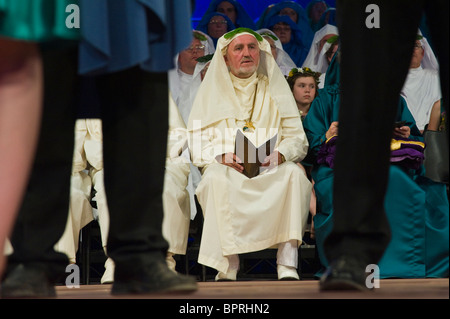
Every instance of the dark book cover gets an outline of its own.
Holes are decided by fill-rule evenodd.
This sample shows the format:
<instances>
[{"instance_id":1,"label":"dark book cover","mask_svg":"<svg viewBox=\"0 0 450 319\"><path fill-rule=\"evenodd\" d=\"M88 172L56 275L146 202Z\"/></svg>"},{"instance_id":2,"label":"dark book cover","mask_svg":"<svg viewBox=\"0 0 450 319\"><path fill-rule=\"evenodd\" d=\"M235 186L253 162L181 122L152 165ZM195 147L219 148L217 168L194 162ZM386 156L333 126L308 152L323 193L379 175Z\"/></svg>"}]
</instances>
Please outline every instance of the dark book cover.
<instances>
[{"instance_id":1,"label":"dark book cover","mask_svg":"<svg viewBox=\"0 0 450 319\"><path fill-rule=\"evenodd\" d=\"M265 169L260 167L266 156L272 153L276 143L277 139L277 134L262 144L258 148L246 137L242 131L238 130L235 140L235 153L241 160L244 167L243 174L250 178L254 177L260 174L261 171Z\"/></svg>"}]
</instances>

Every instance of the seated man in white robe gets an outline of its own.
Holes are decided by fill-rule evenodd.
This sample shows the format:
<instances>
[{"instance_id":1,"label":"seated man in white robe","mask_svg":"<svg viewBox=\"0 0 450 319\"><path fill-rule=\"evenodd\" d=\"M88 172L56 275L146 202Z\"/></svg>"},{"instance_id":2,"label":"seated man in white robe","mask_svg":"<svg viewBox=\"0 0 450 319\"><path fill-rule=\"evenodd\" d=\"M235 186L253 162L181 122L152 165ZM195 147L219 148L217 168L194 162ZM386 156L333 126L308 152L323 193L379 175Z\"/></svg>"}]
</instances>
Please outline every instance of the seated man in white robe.
<instances>
[{"instance_id":1,"label":"seated man in white robe","mask_svg":"<svg viewBox=\"0 0 450 319\"><path fill-rule=\"evenodd\" d=\"M202 169L202 180L195 191L204 214L204 222L198 262L219 271L215 280L236 280L239 267L239 254L277 247L277 271L279 280L298 280L298 249L301 244L309 212L311 185L304 172L295 164L306 156L308 143L292 93L272 54L269 43L254 31L244 28L238 28L222 36L218 41L216 51L194 102L189 120L188 129L192 162ZM276 136L273 152L260 158L261 172L257 176L250 178L243 174L243 165L235 153L235 137L238 132L243 133L256 147Z\"/></svg>"},{"instance_id":2,"label":"seated man in white robe","mask_svg":"<svg viewBox=\"0 0 450 319\"><path fill-rule=\"evenodd\" d=\"M169 86L173 100L184 122L184 128L186 128L189 116L192 108L192 104L202 80L202 72L207 66L207 62L198 62L199 58L212 55L215 49L212 39L206 34L197 30L193 30L193 37L190 46L175 56L175 68L168 72ZM196 188L201 179L201 175L197 167L190 164L190 173L188 181L188 190L190 197L190 202L191 220L195 218L197 211L194 197Z\"/></svg>"},{"instance_id":3,"label":"seated man in white robe","mask_svg":"<svg viewBox=\"0 0 450 319\"><path fill-rule=\"evenodd\" d=\"M419 32L413 52L409 72L402 89L401 94L405 99L408 107L414 118L417 126L422 133L429 122L433 106L436 110L441 108L441 98L442 96L440 87L439 68L438 63L433 51L425 37Z\"/></svg>"}]
</instances>

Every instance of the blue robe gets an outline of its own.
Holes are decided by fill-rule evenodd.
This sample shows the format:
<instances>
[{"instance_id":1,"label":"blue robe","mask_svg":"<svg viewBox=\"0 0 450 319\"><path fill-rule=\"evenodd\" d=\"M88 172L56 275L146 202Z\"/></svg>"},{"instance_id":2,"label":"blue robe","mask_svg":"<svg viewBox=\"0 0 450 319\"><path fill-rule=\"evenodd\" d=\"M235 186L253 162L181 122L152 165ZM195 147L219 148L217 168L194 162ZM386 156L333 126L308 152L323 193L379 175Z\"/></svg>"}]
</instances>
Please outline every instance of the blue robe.
<instances>
[{"instance_id":1,"label":"blue robe","mask_svg":"<svg viewBox=\"0 0 450 319\"><path fill-rule=\"evenodd\" d=\"M224 1L228 2L234 6L236 11L236 21L234 24L235 28L243 27L248 28L255 30L256 30L256 26L255 23L242 4L235 0L212 0L208 8L204 14L204 16L206 16L214 12L217 12L217 8L220 3Z\"/></svg>"},{"instance_id":2,"label":"blue robe","mask_svg":"<svg viewBox=\"0 0 450 319\"><path fill-rule=\"evenodd\" d=\"M144 70L151 72L166 72L174 67L174 58L176 54L188 46L192 39L192 31L190 18L191 4L189 0L116 0L112 1L102 0L80 0L81 24L82 41L80 43L79 69L81 74L101 74L119 71L138 66Z\"/></svg>"},{"instance_id":3,"label":"blue robe","mask_svg":"<svg viewBox=\"0 0 450 319\"><path fill-rule=\"evenodd\" d=\"M229 17L224 14L217 12L210 12L208 13L203 15L202 19L201 19L196 28L196 30L202 31L204 33L209 35L213 41L214 45L215 48L217 45L218 38L215 38L208 34L208 24L212 17L217 16L222 16L227 22L227 32L234 30L236 27L233 23L229 18Z\"/></svg>"},{"instance_id":4,"label":"blue robe","mask_svg":"<svg viewBox=\"0 0 450 319\"><path fill-rule=\"evenodd\" d=\"M445 185L434 182L423 176L423 166L418 170L409 170L399 165L391 165L389 173L389 181L384 206L391 230L392 237L390 242L378 264L380 271L380 278L396 277L402 278L448 277L449 261L449 204ZM327 72L325 86L314 101L303 123L310 145L310 150L315 156L326 139L324 135L333 121L338 121L339 103L339 71L337 62L334 58ZM325 165L314 164L312 176L315 182L314 188L317 199L317 212L314 219L316 238L316 245L321 263L325 268L329 264L324 253L323 244L325 239L331 231L333 224L333 169ZM397 121L404 120L411 123L411 139L423 142L423 138L414 123L414 119L409 111L403 98L399 98ZM361 156L376 156L376 154L361 154Z\"/></svg>"},{"instance_id":5,"label":"blue robe","mask_svg":"<svg viewBox=\"0 0 450 319\"><path fill-rule=\"evenodd\" d=\"M283 50L288 53L293 61L297 66L301 66L306 58L309 52L312 42L311 32L310 29L306 31L299 28L297 24L294 23L291 18L285 15L281 16L275 15L270 18L265 27L273 30L274 25L278 23L283 22L289 25L291 29L291 40L287 43L283 44Z\"/></svg>"}]
</instances>

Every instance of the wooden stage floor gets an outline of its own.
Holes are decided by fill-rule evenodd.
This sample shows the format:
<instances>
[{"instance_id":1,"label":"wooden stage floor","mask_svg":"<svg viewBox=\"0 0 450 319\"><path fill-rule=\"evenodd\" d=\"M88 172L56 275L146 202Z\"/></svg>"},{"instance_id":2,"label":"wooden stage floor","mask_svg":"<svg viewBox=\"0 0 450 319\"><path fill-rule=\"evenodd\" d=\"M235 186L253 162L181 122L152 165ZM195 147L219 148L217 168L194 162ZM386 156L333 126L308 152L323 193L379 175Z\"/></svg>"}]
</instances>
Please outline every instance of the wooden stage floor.
<instances>
[{"instance_id":1,"label":"wooden stage floor","mask_svg":"<svg viewBox=\"0 0 450 319\"><path fill-rule=\"evenodd\" d=\"M256 299L260 300L265 299L449 299L449 279L380 279L380 288L367 292L320 292L318 280L285 281L269 280L254 280L230 282L198 282L198 290L188 294L152 294L141 296L130 295L114 296L110 294L111 285L82 285L78 288L68 288L64 286L57 286L57 299L181 299L185 300L212 299Z\"/></svg>"}]
</instances>

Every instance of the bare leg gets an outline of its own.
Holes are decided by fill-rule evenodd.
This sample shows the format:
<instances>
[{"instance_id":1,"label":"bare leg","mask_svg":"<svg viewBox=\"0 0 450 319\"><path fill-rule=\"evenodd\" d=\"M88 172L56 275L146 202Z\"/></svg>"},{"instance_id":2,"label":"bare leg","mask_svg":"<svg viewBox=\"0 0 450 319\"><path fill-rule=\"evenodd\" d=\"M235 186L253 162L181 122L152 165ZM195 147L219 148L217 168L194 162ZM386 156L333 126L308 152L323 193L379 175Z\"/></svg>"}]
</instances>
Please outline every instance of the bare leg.
<instances>
[{"instance_id":1,"label":"bare leg","mask_svg":"<svg viewBox=\"0 0 450 319\"><path fill-rule=\"evenodd\" d=\"M42 63L38 48L36 44L11 40L0 38L0 147L1 153L0 164L0 275L2 274L4 265L4 254L5 240L10 234L29 174L36 146L42 106L42 96L43 82Z\"/></svg>"}]
</instances>

